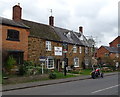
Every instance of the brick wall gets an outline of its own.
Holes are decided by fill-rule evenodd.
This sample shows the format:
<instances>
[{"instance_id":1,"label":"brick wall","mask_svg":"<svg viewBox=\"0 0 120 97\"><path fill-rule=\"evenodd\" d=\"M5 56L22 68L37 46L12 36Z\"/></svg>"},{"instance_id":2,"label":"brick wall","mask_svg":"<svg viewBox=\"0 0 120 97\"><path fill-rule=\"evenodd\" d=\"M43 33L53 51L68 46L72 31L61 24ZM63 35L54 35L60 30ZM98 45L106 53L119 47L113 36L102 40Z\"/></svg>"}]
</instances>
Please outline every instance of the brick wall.
<instances>
[{"instance_id":1,"label":"brick wall","mask_svg":"<svg viewBox=\"0 0 120 97\"><path fill-rule=\"evenodd\" d=\"M118 37L110 43L110 47L117 47L117 44L120 44L120 36Z\"/></svg>"},{"instance_id":2,"label":"brick wall","mask_svg":"<svg viewBox=\"0 0 120 97\"><path fill-rule=\"evenodd\" d=\"M29 37L28 42L29 40L28 45L28 60L38 62L40 61L38 60L40 56L52 56L56 59L60 59L61 60L65 57L61 56L55 56L54 51L54 47L62 47L62 43L54 42L52 40L51 44L52 46L52 51L46 51L45 46L45 42L47 41L39 38L34 37L30 36ZM73 63L74 57L78 57L79 59L80 65L82 61L83 61L84 55L84 47L82 47L82 52L80 55L79 50L79 46L77 46L77 53L73 53L73 51L71 51L73 47L73 45L69 44L68 47L68 53L66 55L67 58L70 58L68 60L68 64L71 65L75 64Z\"/></svg>"},{"instance_id":3,"label":"brick wall","mask_svg":"<svg viewBox=\"0 0 120 97\"><path fill-rule=\"evenodd\" d=\"M97 51L97 58L101 57L101 58L105 56L105 53L109 53L110 52L103 47L100 47Z\"/></svg>"},{"instance_id":4,"label":"brick wall","mask_svg":"<svg viewBox=\"0 0 120 97\"><path fill-rule=\"evenodd\" d=\"M24 60L27 60L28 54L28 39L29 31L27 29L19 28L15 27L7 26L2 25L2 48L8 50L19 50L24 51ZM20 32L19 37L20 37L20 41L14 41L6 40L7 38L7 31L8 29L12 29L16 30Z\"/></svg>"}]
</instances>

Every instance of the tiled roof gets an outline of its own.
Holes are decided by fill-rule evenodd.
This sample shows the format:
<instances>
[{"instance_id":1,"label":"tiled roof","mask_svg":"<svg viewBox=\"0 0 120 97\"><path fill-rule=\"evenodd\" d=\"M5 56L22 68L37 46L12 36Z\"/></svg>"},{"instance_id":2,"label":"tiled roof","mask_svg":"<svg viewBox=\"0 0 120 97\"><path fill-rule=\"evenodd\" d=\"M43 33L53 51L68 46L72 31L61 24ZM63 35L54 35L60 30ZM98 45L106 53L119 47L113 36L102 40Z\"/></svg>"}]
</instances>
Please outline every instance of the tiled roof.
<instances>
[{"instance_id":1,"label":"tiled roof","mask_svg":"<svg viewBox=\"0 0 120 97\"><path fill-rule=\"evenodd\" d=\"M26 20L22 20L21 22L30 27L30 34L31 36L35 36L41 38L51 40L62 42L64 42L72 44L81 45L85 45L83 46L87 45L86 43L79 39L81 38L78 37L81 37L80 33L74 32L70 30L58 27L55 27L44 24L39 23L31 21ZM67 34L70 34L70 37L68 37L69 35Z\"/></svg>"},{"instance_id":2,"label":"tiled roof","mask_svg":"<svg viewBox=\"0 0 120 97\"><path fill-rule=\"evenodd\" d=\"M52 26L47 25L35 22L26 20L22 20L21 22L30 27L30 35L33 36L34 36L45 39L52 40L60 41L60 39L58 35L57 35L52 27Z\"/></svg>"},{"instance_id":3,"label":"tiled roof","mask_svg":"<svg viewBox=\"0 0 120 97\"><path fill-rule=\"evenodd\" d=\"M115 47L103 46L103 47L109 51L109 52L114 53L120 53L120 48Z\"/></svg>"},{"instance_id":4,"label":"tiled roof","mask_svg":"<svg viewBox=\"0 0 120 97\"><path fill-rule=\"evenodd\" d=\"M44 39L56 41L69 43L72 44L79 45L88 46L88 44L87 40L83 34L83 36L84 40L81 40L82 35L80 34L82 33L78 33L67 29L64 29L59 27L55 27L48 25L35 22L31 21L25 20L22 19L21 21L17 22L16 21L4 18L1 18L0 16L0 19L2 19L2 25L5 25L17 27L26 28L30 30L30 36L38 37Z\"/></svg>"},{"instance_id":5,"label":"tiled roof","mask_svg":"<svg viewBox=\"0 0 120 97\"><path fill-rule=\"evenodd\" d=\"M17 21L11 20L6 18L0 17L0 21L2 21L0 23L3 25L11 26L16 27L18 27L22 28L29 29L29 27L20 22L15 22Z\"/></svg>"},{"instance_id":6,"label":"tiled roof","mask_svg":"<svg viewBox=\"0 0 120 97\"><path fill-rule=\"evenodd\" d=\"M76 34L76 32L70 31L70 30L57 27L54 27L55 32L56 32L63 42L70 43L70 44L83 45L82 42L81 42Z\"/></svg>"},{"instance_id":7,"label":"tiled roof","mask_svg":"<svg viewBox=\"0 0 120 97\"><path fill-rule=\"evenodd\" d=\"M91 46L89 44L88 41L84 35L83 36L81 32L77 32L66 29L57 27L54 27L55 30L58 35L59 36L60 36L62 41L67 42L72 44L81 45L89 47ZM70 37L69 35L70 33Z\"/></svg>"}]
</instances>

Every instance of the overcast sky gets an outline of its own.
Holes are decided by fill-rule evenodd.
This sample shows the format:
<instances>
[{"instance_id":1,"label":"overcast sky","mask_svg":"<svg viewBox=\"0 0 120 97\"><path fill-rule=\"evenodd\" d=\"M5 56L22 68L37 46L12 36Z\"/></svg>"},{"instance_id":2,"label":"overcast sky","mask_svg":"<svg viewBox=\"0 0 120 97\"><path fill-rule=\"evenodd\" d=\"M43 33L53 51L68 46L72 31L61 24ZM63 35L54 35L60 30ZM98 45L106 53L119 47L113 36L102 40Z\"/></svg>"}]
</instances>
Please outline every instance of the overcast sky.
<instances>
[{"instance_id":1,"label":"overcast sky","mask_svg":"<svg viewBox=\"0 0 120 97\"><path fill-rule=\"evenodd\" d=\"M51 8L53 11L53 13L52 13L55 18L55 26L56 26L69 29L78 32L78 28L79 26L83 26L84 28L84 32L83 32L85 36L91 36L94 38L95 38L97 46L99 47L101 45L109 45L109 41L110 42L118 36L118 1L120 0L0 0L0 16L7 18L12 19L12 7L17 4L20 3L20 5L22 8L22 18L25 19L35 21L46 24L48 24L48 17L51 15L50 10Z\"/></svg>"}]
</instances>

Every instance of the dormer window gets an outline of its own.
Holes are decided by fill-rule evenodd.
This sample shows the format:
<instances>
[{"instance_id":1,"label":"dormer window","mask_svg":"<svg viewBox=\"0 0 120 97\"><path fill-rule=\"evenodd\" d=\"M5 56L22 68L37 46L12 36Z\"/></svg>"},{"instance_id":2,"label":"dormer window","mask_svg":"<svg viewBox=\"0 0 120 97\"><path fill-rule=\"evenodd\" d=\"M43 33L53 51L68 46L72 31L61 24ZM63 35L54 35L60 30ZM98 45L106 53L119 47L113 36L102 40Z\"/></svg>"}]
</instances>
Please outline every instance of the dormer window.
<instances>
[{"instance_id":1,"label":"dormer window","mask_svg":"<svg viewBox=\"0 0 120 97\"><path fill-rule=\"evenodd\" d=\"M66 36L69 38L71 38L71 33L69 31L68 34Z\"/></svg>"},{"instance_id":2,"label":"dormer window","mask_svg":"<svg viewBox=\"0 0 120 97\"><path fill-rule=\"evenodd\" d=\"M20 41L19 38L19 31L11 29L8 29L7 34L7 39L5 40L16 41Z\"/></svg>"},{"instance_id":3,"label":"dormer window","mask_svg":"<svg viewBox=\"0 0 120 97\"><path fill-rule=\"evenodd\" d=\"M69 40L72 41L73 41L71 37L71 32L68 32L66 35Z\"/></svg>"}]
</instances>

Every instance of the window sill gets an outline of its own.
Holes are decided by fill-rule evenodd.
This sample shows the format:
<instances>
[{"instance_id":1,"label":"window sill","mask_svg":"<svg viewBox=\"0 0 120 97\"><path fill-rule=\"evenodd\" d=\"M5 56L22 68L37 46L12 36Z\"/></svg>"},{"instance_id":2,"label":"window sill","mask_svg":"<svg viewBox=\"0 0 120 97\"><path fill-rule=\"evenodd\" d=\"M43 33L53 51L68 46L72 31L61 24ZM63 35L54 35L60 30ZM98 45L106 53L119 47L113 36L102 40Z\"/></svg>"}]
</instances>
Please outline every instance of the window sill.
<instances>
[{"instance_id":1,"label":"window sill","mask_svg":"<svg viewBox=\"0 0 120 97\"><path fill-rule=\"evenodd\" d=\"M5 40L12 41L20 42L20 40L8 39Z\"/></svg>"},{"instance_id":2,"label":"window sill","mask_svg":"<svg viewBox=\"0 0 120 97\"><path fill-rule=\"evenodd\" d=\"M78 66L73 66L76 67L80 67Z\"/></svg>"},{"instance_id":3,"label":"window sill","mask_svg":"<svg viewBox=\"0 0 120 97\"><path fill-rule=\"evenodd\" d=\"M53 50L45 50L49 52Z\"/></svg>"},{"instance_id":4,"label":"window sill","mask_svg":"<svg viewBox=\"0 0 120 97\"><path fill-rule=\"evenodd\" d=\"M46 68L49 69L54 69L54 67L50 68Z\"/></svg>"}]
</instances>

